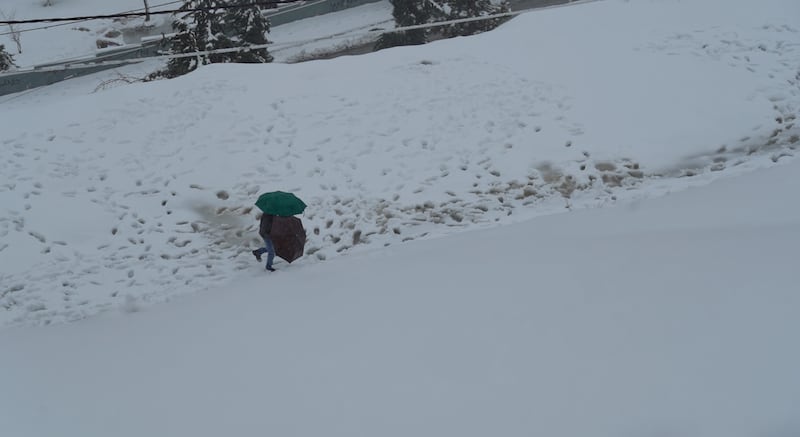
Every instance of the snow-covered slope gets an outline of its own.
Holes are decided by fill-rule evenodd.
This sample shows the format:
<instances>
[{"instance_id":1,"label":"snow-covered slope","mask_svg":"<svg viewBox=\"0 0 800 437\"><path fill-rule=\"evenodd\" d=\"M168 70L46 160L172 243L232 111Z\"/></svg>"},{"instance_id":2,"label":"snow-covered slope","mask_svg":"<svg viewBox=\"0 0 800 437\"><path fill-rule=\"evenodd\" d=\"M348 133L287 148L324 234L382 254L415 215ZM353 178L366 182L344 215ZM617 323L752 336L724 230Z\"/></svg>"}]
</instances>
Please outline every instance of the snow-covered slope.
<instances>
[{"instance_id":1,"label":"snow-covered slope","mask_svg":"<svg viewBox=\"0 0 800 437\"><path fill-rule=\"evenodd\" d=\"M527 222L355 254L316 265L266 274L254 267L222 286L141 311L131 302L126 315L110 313L63 326L0 330L0 421L4 435L85 437L162 435L198 437L228 435L357 436L645 436L720 437L793 436L800 434L800 353L795 343L800 330L797 255L800 238L800 207L794 199L800 186L800 162L795 162L668 196L627 205L537 218Z\"/></svg>"},{"instance_id":2,"label":"snow-covered slope","mask_svg":"<svg viewBox=\"0 0 800 437\"><path fill-rule=\"evenodd\" d=\"M182 78L90 92L91 77L4 99L0 112L0 435L77 437L269 435L282 436L574 436L787 437L800 435L800 353L794 343L800 330L797 255L800 238L800 162L793 157L800 142L800 53L799 2L787 0L744 1L609 0L527 14L486 35L302 65L212 66ZM303 219L310 234L306 257L269 275L253 258L257 193L277 189L294 191L310 204Z\"/></svg>"},{"instance_id":3,"label":"snow-covered slope","mask_svg":"<svg viewBox=\"0 0 800 437\"><path fill-rule=\"evenodd\" d=\"M790 0L719 2L629 2L610 0L525 14L488 34L378 52L372 55L293 65L216 65L175 80L125 86L89 95L48 100L23 96L1 107L0 213L0 319L4 324L47 323L78 319L134 300L151 303L220 284L257 269L249 252L256 243L254 200L261 191L294 191L310 205L302 218L310 234L306 258L284 270L298 271L340 255L458 231L518 221L568 208L604 205L621 198L650 196L775 163L794 154L799 130L794 121L800 107L798 29L790 18L800 5Z\"/></svg>"}]
</instances>

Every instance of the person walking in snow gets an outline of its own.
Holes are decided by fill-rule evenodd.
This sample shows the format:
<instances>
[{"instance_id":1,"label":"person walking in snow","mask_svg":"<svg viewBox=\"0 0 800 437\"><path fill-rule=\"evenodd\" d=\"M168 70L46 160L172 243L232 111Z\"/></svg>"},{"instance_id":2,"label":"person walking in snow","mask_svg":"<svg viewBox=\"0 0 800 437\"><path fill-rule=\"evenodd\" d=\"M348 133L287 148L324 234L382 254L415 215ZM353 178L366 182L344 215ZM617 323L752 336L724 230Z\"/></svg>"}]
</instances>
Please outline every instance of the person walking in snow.
<instances>
[{"instance_id":1,"label":"person walking in snow","mask_svg":"<svg viewBox=\"0 0 800 437\"><path fill-rule=\"evenodd\" d=\"M265 213L261 215L259 230L259 234L262 238L265 246L261 248L252 251L253 254L260 263L262 260L261 255L267 252L266 270L272 272L276 270L272 266L273 260L275 256L275 251L273 243L270 237L274 215Z\"/></svg>"}]
</instances>

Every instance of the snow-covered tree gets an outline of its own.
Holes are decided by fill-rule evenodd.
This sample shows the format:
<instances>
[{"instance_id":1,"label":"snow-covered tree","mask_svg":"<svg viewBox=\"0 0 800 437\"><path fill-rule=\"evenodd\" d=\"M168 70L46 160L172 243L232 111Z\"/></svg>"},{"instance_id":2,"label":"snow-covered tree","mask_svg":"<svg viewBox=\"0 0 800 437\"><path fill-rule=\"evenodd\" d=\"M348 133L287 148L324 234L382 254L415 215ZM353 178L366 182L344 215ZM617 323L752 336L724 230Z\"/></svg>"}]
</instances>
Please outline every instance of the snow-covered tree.
<instances>
[{"instance_id":1,"label":"snow-covered tree","mask_svg":"<svg viewBox=\"0 0 800 437\"><path fill-rule=\"evenodd\" d=\"M391 0L393 7L393 15L397 27L404 27L443 21L486 16L508 11L509 7L505 0L500 3L494 3L490 0ZM428 42L431 33L436 32L447 37L471 35L493 29L502 22L503 18L478 21L447 26L443 28L432 28L418 29L402 32L384 33L376 45L378 49L401 45L423 44Z\"/></svg>"},{"instance_id":2,"label":"snow-covered tree","mask_svg":"<svg viewBox=\"0 0 800 437\"><path fill-rule=\"evenodd\" d=\"M177 20L173 22L172 26L176 33L170 41L171 49L171 54L193 53L198 51L198 47L194 32L191 32L187 23L183 21ZM195 56L188 56L186 57L172 58L168 61L165 69L152 74L147 78L152 79L161 77L172 78L182 75L195 70L199 64L199 57Z\"/></svg>"},{"instance_id":3,"label":"snow-covered tree","mask_svg":"<svg viewBox=\"0 0 800 437\"><path fill-rule=\"evenodd\" d=\"M465 18L488 16L506 12L510 10L509 4L505 1L501 3L494 3L490 0L447 0L448 12L447 20L455 20ZM451 25L445 28L444 33L446 37L463 36L472 35L494 29L508 18L495 18Z\"/></svg>"},{"instance_id":4,"label":"snow-covered tree","mask_svg":"<svg viewBox=\"0 0 800 437\"><path fill-rule=\"evenodd\" d=\"M200 52L218 48L214 42L218 41L217 36L224 36L222 29L222 10L216 10L223 3L219 0L185 0L178 13L179 17L173 20L172 26L175 34L170 41L171 54L184 54ZM170 59L165 70L155 73L155 77L163 76L169 78L176 77L191 72L201 65L207 64L212 62L209 55L197 55L197 56L174 58Z\"/></svg>"},{"instance_id":5,"label":"snow-covered tree","mask_svg":"<svg viewBox=\"0 0 800 437\"><path fill-rule=\"evenodd\" d=\"M396 27L404 27L430 23L436 21L443 19L446 15L441 1L433 0L390 0L393 7L393 16L395 21ZM376 44L376 48L381 49L395 46L423 44L427 42L430 29L417 29L408 31L384 33Z\"/></svg>"},{"instance_id":6,"label":"snow-covered tree","mask_svg":"<svg viewBox=\"0 0 800 437\"><path fill-rule=\"evenodd\" d=\"M184 14L172 22L175 34L171 40L171 50L172 54L202 52L267 43L266 34L269 30L269 23L256 6L229 7L227 6L250 5L250 0L186 0L177 14ZM153 74L150 78L161 77L173 78L191 72L201 65L230 62L269 62L273 60L265 48L247 51L220 53L210 53L189 57L174 58L169 61L165 70Z\"/></svg>"},{"instance_id":7,"label":"snow-covered tree","mask_svg":"<svg viewBox=\"0 0 800 437\"><path fill-rule=\"evenodd\" d=\"M6 71L16 66L14 62L13 57L10 53L7 52L4 45L0 45L0 71Z\"/></svg>"},{"instance_id":8,"label":"snow-covered tree","mask_svg":"<svg viewBox=\"0 0 800 437\"><path fill-rule=\"evenodd\" d=\"M227 21L232 26L231 37L237 46L262 45L269 43L265 35L270 31L269 21L266 16L262 13L260 7L252 5L250 0L235 0L231 3L235 5L247 5L230 9ZM241 52L233 53L233 62L250 63L265 63L272 62L273 58L265 47Z\"/></svg>"}]
</instances>

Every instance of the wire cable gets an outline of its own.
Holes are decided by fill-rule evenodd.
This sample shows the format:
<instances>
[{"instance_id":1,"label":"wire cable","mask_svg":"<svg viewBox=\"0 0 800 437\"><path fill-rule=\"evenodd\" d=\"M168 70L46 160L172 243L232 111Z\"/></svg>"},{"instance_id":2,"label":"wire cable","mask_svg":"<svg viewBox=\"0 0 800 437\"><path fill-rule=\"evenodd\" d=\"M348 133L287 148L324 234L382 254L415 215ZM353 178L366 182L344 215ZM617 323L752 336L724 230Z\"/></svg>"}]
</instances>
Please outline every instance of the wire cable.
<instances>
[{"instance_id":1,"label":"wire cable","mask_svg":"<svg viewBox=\"0 0 800 437\"><path fill-rule=\"evenodd\" d=\"M88 21L92 21L89 19L75 20L77 21L66 22L44 26L18 30L5 32L0 33L0 36L25 33L28 32L42 30L46 30L52 28L71 25ZM150 9L169 5L183 2L183 0L176 0L151 6L150 5ZM139 8L122 12L125 13L136 12L145 10L145 8Z\"/></svg>"},{"instance_id":2,"label":"wire cable","mask_svg":"<svg viewBox=\"0 0 800 437\"><path fill-rule=\"evenodd\" d=\"M250 51L274 47L277 51L311 42L315 42L326 39L339 39L345 37L357 37L372 34L403 32L403 31L437 27L506 17L511 17L533 11L531 10L525 10L478 17L465 18L417 25L350 34L343 32L323 37L293 42L288 42L277 44L271 43L230 48L209 50L186 53L170 54L122 60L98 61L93 58L71 63L66 63L57 66L39 67L23 70L9 71L1 74L11 75L34 71L58 71L108 65L126 65L154 60L162 60L203 56L207 55Z\"/></svg>"},{"instance_id":3,"label":"wire cable","mask_svg":"<svg viewBox=\"0 0 800 437\"><path fill-rule=\"evenodd\" d=\"M11 25L50 22L75 21L82 21L99 19L136 17L148 15L147 12L126 12L113 14L69 17L61 17L23 20L6 20L0 21L0 25ZM299 0L271 0L267 1L257 1L245 4L226 5L211 7L195 8L183 10L179 9L158 11L150 11L149 15L156 15L199 12L206 11L244 8L256 6L268 6L280 4L295 3Z\"/></svg>"}]
</instances>

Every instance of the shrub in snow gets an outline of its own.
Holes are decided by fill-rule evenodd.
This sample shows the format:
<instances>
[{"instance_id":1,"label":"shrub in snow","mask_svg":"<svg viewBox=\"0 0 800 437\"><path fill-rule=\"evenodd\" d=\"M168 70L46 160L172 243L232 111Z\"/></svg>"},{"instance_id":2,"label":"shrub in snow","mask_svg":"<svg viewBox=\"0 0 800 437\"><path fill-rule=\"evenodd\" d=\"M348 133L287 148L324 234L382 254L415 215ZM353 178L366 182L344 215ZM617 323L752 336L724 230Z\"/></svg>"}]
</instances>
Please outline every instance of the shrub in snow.
<instances>
[{"instance_id":1,"label":"shrub in snow","mask_svg":"<svg viewBox=\"0 0 800 437\"><path fill-rule=\"evenodd\" d=\"M13 56L7 52L4 45L0 45L0 71L6 71L11 69L11 68L16 66L13 60Z\"/></svg>"}]
</instances>

